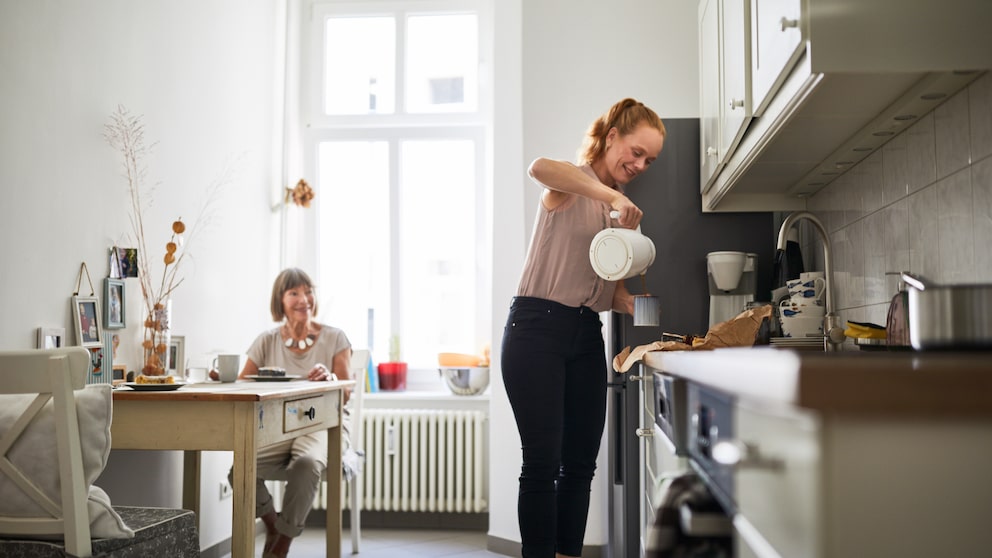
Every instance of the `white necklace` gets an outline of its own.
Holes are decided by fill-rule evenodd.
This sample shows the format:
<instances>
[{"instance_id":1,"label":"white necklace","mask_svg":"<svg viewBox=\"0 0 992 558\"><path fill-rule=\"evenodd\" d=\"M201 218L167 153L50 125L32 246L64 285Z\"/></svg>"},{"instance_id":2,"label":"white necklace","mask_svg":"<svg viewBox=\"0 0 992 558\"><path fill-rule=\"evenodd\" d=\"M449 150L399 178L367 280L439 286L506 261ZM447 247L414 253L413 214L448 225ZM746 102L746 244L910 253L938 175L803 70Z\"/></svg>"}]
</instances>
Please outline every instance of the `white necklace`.
<instances>
[{"instance_id":1,"label":"white necklace","mask_svg":"<svg viewBox=\"0 0 992 558\"><path fill-rule=\"evenodd\" d=\"M301 350L305 350L314 345L316 336L315 334L308 334L305 338L298 340L294 339L291 333L287 330L289 337L284 343L287 348L291 348L295 345Z\"/></svg>"},{"instance_id":2,"label":"white necklace","mask_svg":"<svg viewBox=\"0 0 992 558\"><path fill-rule=\"evenodd\" d=\"M285 347L291 348L295 342L297 346L300 350L304 350L310 347L314 344L314 336L309 334L306 338L296 341L292 338L285 340Z\"/></svg>"}]
</instances>

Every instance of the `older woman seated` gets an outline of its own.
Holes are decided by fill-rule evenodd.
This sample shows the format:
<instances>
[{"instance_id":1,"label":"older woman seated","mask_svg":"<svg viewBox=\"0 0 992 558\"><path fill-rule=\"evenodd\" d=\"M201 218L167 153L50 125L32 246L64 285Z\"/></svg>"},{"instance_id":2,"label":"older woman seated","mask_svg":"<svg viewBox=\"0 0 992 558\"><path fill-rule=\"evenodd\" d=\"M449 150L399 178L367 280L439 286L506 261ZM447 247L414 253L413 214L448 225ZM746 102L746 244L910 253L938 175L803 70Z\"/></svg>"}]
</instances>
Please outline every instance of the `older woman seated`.
<instances>
[{"instance_id":1,"label":"older woman seated","mask_svg":"<svg viewBox=\"0 0 992 558\"><path fill-rule=\"evenodd\" d=\"M334 379L349 379L351 345L343 330L316 322L317 307L313 283L308 275L300 269L290 268L282 271L275 280L270 303L271 318L282 325L261 333L248 349L246 363L238 378L259 374L259 367L284 368L287 374L304 375L311 381L326 381ZM326 431L320 431L260 449L258 455L256 516L263 520L267 531L263 554L264 558L286 557L292 540L301 533L326 466L327 444ZM276 513L272 497L263 482L278 473L288 479L280 514ZM342 422L344 432L348 431L348 409L346 405ZM348 436L343 434L342 443L347 444ZM344 395L346 403L350 395L347 390ZM233 480L233 469L229 477Z\"/></svg>"}]
</instances>

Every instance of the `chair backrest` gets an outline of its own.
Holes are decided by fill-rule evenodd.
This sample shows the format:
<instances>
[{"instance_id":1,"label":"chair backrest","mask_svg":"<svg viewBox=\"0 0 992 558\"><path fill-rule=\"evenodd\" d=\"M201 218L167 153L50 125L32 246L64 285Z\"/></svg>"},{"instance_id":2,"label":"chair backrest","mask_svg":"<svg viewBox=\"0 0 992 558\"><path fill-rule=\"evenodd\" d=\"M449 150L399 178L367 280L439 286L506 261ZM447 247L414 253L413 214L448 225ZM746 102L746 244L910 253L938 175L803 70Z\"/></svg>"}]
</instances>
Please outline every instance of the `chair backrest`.
<instances>
[{"instance_id":1,"label":"chair backrest","mask_svg":"<svg viewBox=\"0 0 992 558\"><path fill-rule=\"evenodd\" d=\"M66 550L74 556L91 556L90 530L78 419L73 391L84 387L89 365L89 352L80 346L69 348L0 352L0 394L32 394L36 396L6 430L0 440L0 477L16 486L48 514L35 517L14 516L0 516L0 532L30 535L64 535ZM30 480L23 470L10 460L8 453L28 426L50 399L53 407L61 492L59 502L55 502Z\"/></svg>"},{"instance_id":2,"label":"chair backrest","mask_svg":"<svg viewBox=\"0 0 992 558\"><path fill-rule=\"evenodd\" d=\"M363 450L363 426L362 419L363 397L365 391L370 357L370 351L366 349L353 350L349 368L350 377L356 382L352 392L350 401L351 421L350 443L352 448L356 450Z\"/></svg>"}]
</instances>

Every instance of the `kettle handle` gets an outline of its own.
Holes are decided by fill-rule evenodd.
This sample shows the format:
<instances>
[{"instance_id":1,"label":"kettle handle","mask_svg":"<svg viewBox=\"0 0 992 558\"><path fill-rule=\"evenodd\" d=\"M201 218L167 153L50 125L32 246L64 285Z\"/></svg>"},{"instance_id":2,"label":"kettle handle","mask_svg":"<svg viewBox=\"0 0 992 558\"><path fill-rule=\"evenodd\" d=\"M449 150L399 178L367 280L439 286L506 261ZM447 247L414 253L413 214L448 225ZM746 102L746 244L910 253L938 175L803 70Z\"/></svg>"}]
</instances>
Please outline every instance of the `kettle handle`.
<instances>
[{"instance_id":1,"label":"kettle handle","mask_svg":"<svg viewBox=\"0 0 992 558\"><path fill-rule=\"evenodd\" d=\"M611 210L609 214L610 218L613 219L618 219L621 213L617 210ZM639 234L641 230L640 224L633 230L636 230Z\"/></svg>"}]
</instances>

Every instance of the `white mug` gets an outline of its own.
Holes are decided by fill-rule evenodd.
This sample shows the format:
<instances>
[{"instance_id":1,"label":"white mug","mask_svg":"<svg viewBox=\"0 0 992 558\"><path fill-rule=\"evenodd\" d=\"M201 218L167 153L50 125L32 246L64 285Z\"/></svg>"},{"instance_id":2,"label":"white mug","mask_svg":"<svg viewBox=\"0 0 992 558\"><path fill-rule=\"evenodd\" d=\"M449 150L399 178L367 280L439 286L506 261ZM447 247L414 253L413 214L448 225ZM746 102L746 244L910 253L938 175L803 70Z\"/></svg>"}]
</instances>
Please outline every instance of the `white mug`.
<instances>
[{"instance_id":1,"label":"white mug","mask_svg":"<svg viewBox=\"0 0 992 558\"><path fill-rule=\"evenodd\" d=\"M821 277L804 281L801 279L788 281L787 284L792 302L799 304L808 304L819 303L824 293L825 279Z\"/></svg>"},{"instance_id":2,"label":"white mug","mask_svg":"<svg viewBox=\"0 0 992 558\"><path fill-rule=\"evenodd\" d=\"M825 309L822 305L805 303L805 298L802 303L798 303L791 299L784 299L781 303L779 308L780 316L785 317L803 316L804 317L824 317Z\"/></svg>"},{"instance_id":3,"label":"white mug","mask_svg":"<svg viewBox=\"0 0 992 558\"><path fill-rule=\"evenodd\" d=\"M649 295L634 295L634 307L633 322L635 326L657 326L660 324L659 317L659 301L658 297Z\"/></svg>"},{"instance_id":4,"label":"white mug","mask_svg":"<svg viewBox=\"0 0 992 558\"><path fill-rule=\"evenodd\" d=\"M214 358L212 365L213 369L217 370L220 382L234 382L238 377L240 366L240 355L236 354L221 354Z\"/></svg>"}]
</instances>

